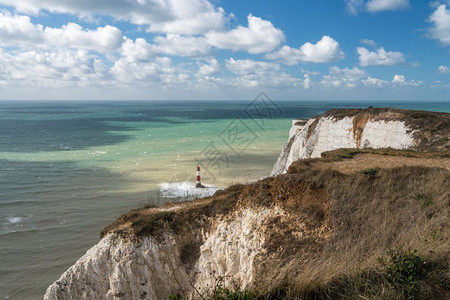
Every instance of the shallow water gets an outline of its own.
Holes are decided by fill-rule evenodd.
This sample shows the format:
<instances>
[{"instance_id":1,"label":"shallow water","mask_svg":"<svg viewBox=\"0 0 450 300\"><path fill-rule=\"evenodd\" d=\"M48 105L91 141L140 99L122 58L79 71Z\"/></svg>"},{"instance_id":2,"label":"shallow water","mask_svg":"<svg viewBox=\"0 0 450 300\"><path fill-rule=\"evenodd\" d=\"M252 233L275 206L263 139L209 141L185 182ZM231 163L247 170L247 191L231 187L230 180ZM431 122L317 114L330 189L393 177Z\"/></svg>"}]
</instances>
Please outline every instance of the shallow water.
<instances>
[{"instance_id":1,"label":"shallow water","mask_svg":"<svg viewBox=\"0 0 450 300\"><path fill-rule=\"evenodd\" d=\"M249 102L181 102L50 102L46 103L26 102L0 102L0 299L41 299L47 286L97 242L102 228L128 210L150 203L160 204L174 197L184 195L199 196L194 188L196 164L202 165L202 182L211 188L201 191L206 194L234 183L251 181L268 175L287 137L292 118L308 118L335 107L393 106L406 108L450 111L450 103L393 103L279 102L271 108L257 102L248 107ZM256 108L265 113L256 116L244 113Z\"/></svg>"}]
</instances>

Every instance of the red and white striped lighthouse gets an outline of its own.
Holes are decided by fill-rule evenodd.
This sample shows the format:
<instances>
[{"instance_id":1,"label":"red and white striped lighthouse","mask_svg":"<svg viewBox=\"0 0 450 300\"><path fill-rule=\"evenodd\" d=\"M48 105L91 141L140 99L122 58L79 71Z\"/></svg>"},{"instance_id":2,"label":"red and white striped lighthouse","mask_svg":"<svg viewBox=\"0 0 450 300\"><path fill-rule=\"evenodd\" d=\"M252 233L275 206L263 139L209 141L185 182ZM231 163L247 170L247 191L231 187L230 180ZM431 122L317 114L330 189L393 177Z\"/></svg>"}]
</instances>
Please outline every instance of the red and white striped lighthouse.
<instances>
[{"instance_id":1,"label":"red and white striped lighthouse","mask_svg":"<svg viewBox=\"0 0 450 300\"><path fill-rule=\"evenodd\" d=\"M200 166L197 166L196 175L196 185L194 185L198 188L199 188L203 187L201 183L200 174Z\"/></svg>"}]
</instances>

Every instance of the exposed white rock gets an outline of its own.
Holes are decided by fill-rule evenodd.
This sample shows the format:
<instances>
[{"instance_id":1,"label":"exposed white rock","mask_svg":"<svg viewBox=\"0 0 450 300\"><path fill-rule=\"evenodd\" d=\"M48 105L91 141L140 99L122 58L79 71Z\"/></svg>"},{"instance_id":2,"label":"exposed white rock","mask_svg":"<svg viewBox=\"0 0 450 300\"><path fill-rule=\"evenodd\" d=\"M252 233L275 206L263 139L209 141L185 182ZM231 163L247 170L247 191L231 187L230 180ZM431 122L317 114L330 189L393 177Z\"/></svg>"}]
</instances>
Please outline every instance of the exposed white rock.
<instances>
[{"instance_id":1,"label":"exposed white rock","mask_svg":"<svg viewBox=\"0 0 450 300\"><path fill-rule=\"evenodd\" d=\"M272 217L282 214L282 210L275 208L267 208L251 209L246 208L235 212L220 220L214 220L211 232L204 233L204 241L200 248L200 255L194 265L193 270L187 271L180 259L180 244L176 242L176 237L168 233L157 239L150 237L139 239L127 239L114 234L110 234L104 237L47 289L44 299L168 299L169 295L175 292L182 292L195 298L194 286L203 295L207 295L219 276L224 277L226 285L235 284L244 288L253 282L254 270L253 262L256 256L262 252L265 236L264 224L268 217Z\"/></svg>"},{"instance_id":2,"label":"exposed white rock","mask_svg":"<svg viewBox=\"0 0 450 300\"><path fill-rule=\"evenodd\" d=\"M366 125L362 134L361 139L361 147L366 148L383 148L390 147L396 149L406 149L411 148L414 144L414 139L411 133L407 133L408 129L403 122L399 121L369 121Z\"/></svg>"},{"instance_id":3,"label":"exposed white rock","mask_svg":"<svg viewBox=\"0 0 450 300\"><path fill-rule=\"evenodd\" d=\"M406 149L413 149L414 143L413 132L400 120L377 120L369 119L357 126L363 126L360 128L355 128L355 117L345 117L341 119L336 119L330 116L321 118L317 121L311 118L300 130L296 125L291 128L289 140L283 147L282 151L272 171L271 176L286 173L290 165L296 160L308 158L320 157L322 152L328 151L341 148L383 148ZM363 132L359 136L354 136L358 129Z\"/></svg>"},{"instance_id":4,"label":"exposed white rock","mask_svg":"<svg viewBox=\"0 0 450 300\"><path fill-rule=\"evenodd\" d=\"M172 236L166 235L159 241L149 237L138 242L124 239L114 234L109 234L103 238L70 268L54 283L48 289L43 299L120 299L162 299L166 298L172 292L180 289L174 278L178 278L179 282L188 282L186 271L179 261L179 252L177 244Z\"/></svg>"},{"instance_id":5,"label":"exposed white rock","mask_svg":"<svg viewBox=\"0 0 450 300\"><path fill-rule=\"evenodd\" d=\"M207 238L204 243L200 248L201 254L197 264L198 276L195 283L203 289L203 294L207 294L209 288L213 287L216 279L220 276L224 278L225 283L235 284L244 289L253 282L254 277L253 264L255 257L263 251L263 247L265 240L265 234L262 224L266 221L269 216L274 217L283 213L278 209L264 209L244 209L231 216L228 221L219 223L217 227Z\"/></svg>"}]
</instances>

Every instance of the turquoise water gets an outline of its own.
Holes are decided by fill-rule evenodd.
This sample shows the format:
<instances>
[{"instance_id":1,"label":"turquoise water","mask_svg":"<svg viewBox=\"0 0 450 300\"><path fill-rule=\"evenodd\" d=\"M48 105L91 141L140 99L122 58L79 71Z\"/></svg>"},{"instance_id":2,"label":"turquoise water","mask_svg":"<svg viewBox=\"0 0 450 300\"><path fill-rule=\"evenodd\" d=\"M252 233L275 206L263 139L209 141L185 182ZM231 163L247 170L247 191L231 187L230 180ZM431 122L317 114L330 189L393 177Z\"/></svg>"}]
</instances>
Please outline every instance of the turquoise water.
<instances>
[{"instance_id":1,"label":"turquoise water","mask_svg":"<svg viewBox=\"0 0 450 300\"><path fill-rule=\"evenodd\" d=\"M257 179L269 173L287 137L292 119L310 117L335 107L350 107L385 106L450 112L450 103L431 103L279 102L275 104L270 102L179 102L0 102L0 299L41 299L47 286L97 242L100 230L123 213L152 201L159 204L168 200L160 195L161 184L193 181L197 164L202 165L202 180L211 186L225 187L229 184Z\"/></svg>"}]
</instances>

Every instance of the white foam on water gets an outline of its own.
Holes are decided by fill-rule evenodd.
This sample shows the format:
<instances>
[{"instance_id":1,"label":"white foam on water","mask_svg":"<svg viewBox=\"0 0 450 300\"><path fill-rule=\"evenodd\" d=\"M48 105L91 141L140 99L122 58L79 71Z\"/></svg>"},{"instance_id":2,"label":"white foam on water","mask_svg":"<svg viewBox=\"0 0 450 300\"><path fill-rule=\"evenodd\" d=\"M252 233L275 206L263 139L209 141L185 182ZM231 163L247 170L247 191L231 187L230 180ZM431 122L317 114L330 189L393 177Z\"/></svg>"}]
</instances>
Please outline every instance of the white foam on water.
<instances>
[{"instance_id":1,"label":"white foam on water","mask_svg":"<svg viewBox=\"0 0 450 300\"><path fill-rule=\"evenodd\" d=\"M198 197L205 197L213 195L217 191L222 189L217 187L205 185L204 184L205 188L196 188L195 183L189 182L171 182L169 183L163 183L159 184L160 191L163 197L172 198L177 198L181 197L190 199Z\"/></svg>"},{"instance_id":2,"label":"white foam on water","mask_svg":"<svg viewBox=\"0 0 450 300\"><path fill-rule=\"evenodd\" d=\"M21 222L23 219L22 217L9 217L8 220L11 224L13 224Z\"/></svg>"}]
</instances>

